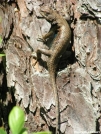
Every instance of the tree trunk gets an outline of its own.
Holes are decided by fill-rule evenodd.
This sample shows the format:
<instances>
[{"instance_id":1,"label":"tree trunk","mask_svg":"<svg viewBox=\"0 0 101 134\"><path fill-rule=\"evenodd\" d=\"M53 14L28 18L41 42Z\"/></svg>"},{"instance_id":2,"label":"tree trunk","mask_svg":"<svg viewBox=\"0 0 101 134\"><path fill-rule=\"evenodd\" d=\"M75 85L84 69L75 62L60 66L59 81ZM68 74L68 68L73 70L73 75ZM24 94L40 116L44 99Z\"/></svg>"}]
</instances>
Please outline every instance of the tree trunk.
<instances>
[{"instance_id":1,"label":"tree trunk","mask_svg":"<svg viewBox=\"0 0 101 134\"><path fill-rule=\"evenodd\" d=\"M3 90L0 90L0 106L0 115L3 120L4 124L7 124L7 117L12 105L19 105L24 111L26 115L25 127L28 127L28 132L43 131L49 130L55 133L55 119L56 115L55 110L55 103L53 91L51 85L49 78L49 74L47 68L47 63L48 57L42 54L42 60L37 62L35 58L31 54L39 48L46 48L51 47L52 41L54 35L48 40L46 44L37 40L39 36L41 36L46 33L50 30L51 24L41 17L40 12L41 5L47 5L52 7L50 8L57 10L57 12L67 20L70 18L69 22L72 32L72 36L70 46L67 50L67 52L71 50L71 54L68 58L67 53L62 56L58 66L57 81L58 92L59 98L60 122L60 133L67 134L92 133L101 133L101 58L100 50L101 46L101 19L101 2L96 0L95 1L87 0L21 0L10 0L6 1L0 0L0 36L2 39L2 43L0 46L0 50L5 52L6 56L6 70L3 69L4 60L1 59L0 68L1 66L0 81L0 88ZM5 111L2 109L6 107ZM4 115L6 110L6 116Z\"/></svg>"}]
</instances>

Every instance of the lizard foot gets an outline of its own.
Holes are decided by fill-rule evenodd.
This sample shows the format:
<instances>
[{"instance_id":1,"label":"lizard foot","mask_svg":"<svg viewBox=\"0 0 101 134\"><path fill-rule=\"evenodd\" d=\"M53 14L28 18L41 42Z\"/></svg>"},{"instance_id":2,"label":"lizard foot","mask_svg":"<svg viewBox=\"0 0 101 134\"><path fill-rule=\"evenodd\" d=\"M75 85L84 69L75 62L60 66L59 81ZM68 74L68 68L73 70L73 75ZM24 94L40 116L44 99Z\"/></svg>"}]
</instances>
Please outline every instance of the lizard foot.
<instances>
[{"instance_id":1,"label":"lizard foot","mask_svg":"<svg viewBox=\"0 0 101 134\"><path fill-rule=\"evenodd\" d=\"M37 61L37 56L36 52L32 52L31 56L36 59L36 63L35 61L34 66L36 65Z\"/></svg>"},{"instance_id":2,"label":"lizard foot","mask_svg":"<svg viewBox=\"0 0 101 134\"><path fill-rule=\"evenodd\" d=\"M37 56L36 52L32 52L31 56L34 56L32 57L37 58Z\"/></svg>"},{"instance_id":3,"label":"lizard foot","mask_svg":"<svg viewBox=\"0 0 101 134\"><path fill-rule=\"evenodd\" d=\"M46 41L42 36L38 36L37 41L43 42L47 42Z\"/></svg>"}]
</instances>

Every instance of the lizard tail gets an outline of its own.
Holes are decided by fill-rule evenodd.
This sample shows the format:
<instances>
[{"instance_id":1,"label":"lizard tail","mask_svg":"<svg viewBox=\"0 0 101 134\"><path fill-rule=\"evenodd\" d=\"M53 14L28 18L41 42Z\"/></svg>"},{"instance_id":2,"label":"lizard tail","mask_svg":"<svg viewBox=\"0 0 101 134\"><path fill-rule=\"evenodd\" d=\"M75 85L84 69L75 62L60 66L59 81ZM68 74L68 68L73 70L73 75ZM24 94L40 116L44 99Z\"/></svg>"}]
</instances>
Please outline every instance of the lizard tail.
<instances>
[{"instance_id":1,"label":"lizard tail","mask_svg":"<svg viewBox=\"0 0 101 134\"><path fill-rule=\"evenodd\" d=\"M59 100L57 88L56 82L56 78L54 77L56 77L54 72L53 71L50 75L50 77L52 85L54 95L55 101L56 109L55 113L56 111L56 134L59 134ZM52 68L51 67L51 69L52 69Z\"/></svg>"},{"instance_id":2,"label":"lizard tail","mask_svg":"<svg viewBox=\"0 0 101 134\"><path fill-rule=\"evenodd\" d=\"M56 112L56 134L59 134L59 101L57 87L55 82L54 88L53 86L54 90L53 88L54 92L55 98Z\"/></svg>"}]
</instances>

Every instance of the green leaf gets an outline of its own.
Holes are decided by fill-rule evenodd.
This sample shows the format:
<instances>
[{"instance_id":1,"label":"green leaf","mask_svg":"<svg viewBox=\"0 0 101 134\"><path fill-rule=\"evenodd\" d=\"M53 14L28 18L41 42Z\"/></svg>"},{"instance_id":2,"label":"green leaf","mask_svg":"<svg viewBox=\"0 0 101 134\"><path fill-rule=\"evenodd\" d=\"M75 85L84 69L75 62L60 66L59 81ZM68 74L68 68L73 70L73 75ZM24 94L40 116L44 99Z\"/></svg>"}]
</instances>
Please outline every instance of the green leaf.
<instances>
[{"instance_id":1,"label":"green leaf","mask_svg":"<svg viewBox=\"0 0 101 134\"><path fill-rule=\"evenodd\" d=\"M22 130L24 125L25 117L23 110L19 107L17 106L15 106L11 111L9 115L9 125L11 130L13 134L20 134L20 133Z\"/></svg>"},{"instance_id":2,"label":"green leaf","mask_svg":"<svg viewBox=\"0 0 101 134\"><path fill-rule=\"evenodd\" d=\"M26 128L22 128L22 131L21 129L20 134L28 134L27 131L27 129Z\"/></svg>"},{"instance_id":3,"label":"green leaf","mask_svg":"<svg viewBox=\"0 0 101 134\"><path fill-rule=\"evenodd\" d=\"M6 56L6 54L0 54L0 57Z\"/></svg>"},{"instance_id":4,"label":"green leaf","mask_svg":"<svg viewBox=\"0 0 101 134\"><path fill-rule=\"evenodd\" d=\"M5 132L3 128L0 128L0 134L7 134L6 131Z\"/></svg>"},{"instance_id":5,"label":"green leaf","mask_svg":"<svg viewBox=\"0 0 101 134\"><path fill-rule=\"evenodd\" d=\"M0 35L0 45L2 43L2 39Z\"/></svg>"},{"instance_id":6,"label":"green leaf","mask_svg":"<svg viewBox=\"0 0 101 134\"><path fill-rule=\"evenodd\" d=\"M27 133L29 132L25 131L20 134L29 134Z\"/></svg>"},{"instance_id":7,"label":"green leaf","mask_svg":"<svg viewBox=\"0 0 101 134\"><path fill-rule=\"evenodd\" d=\"M43 131L41 132L31 133L34 134L52 134L52 133L48 131L48 132Z\"/></svg>"}]
</instances>

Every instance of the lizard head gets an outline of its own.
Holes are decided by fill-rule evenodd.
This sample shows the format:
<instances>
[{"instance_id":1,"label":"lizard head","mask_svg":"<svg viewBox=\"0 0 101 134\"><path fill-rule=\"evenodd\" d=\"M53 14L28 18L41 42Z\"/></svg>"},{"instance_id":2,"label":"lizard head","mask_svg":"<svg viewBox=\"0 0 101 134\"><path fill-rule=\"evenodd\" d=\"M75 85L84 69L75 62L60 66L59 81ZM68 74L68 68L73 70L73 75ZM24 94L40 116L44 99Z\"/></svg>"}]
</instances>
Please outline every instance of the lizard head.
<instances>
[{"instance_id":1,"label":"lizard head","mask_svg":"<svg viewBox=\"0 0 101 134\"><path fill-rule=\"evenodd\" d=\"M42 6L40 10L40 13L47 21L52 22L56 19L55 18L54 9L53 11L50 7L46 6Z\"/></svg>"}]
</instances>

